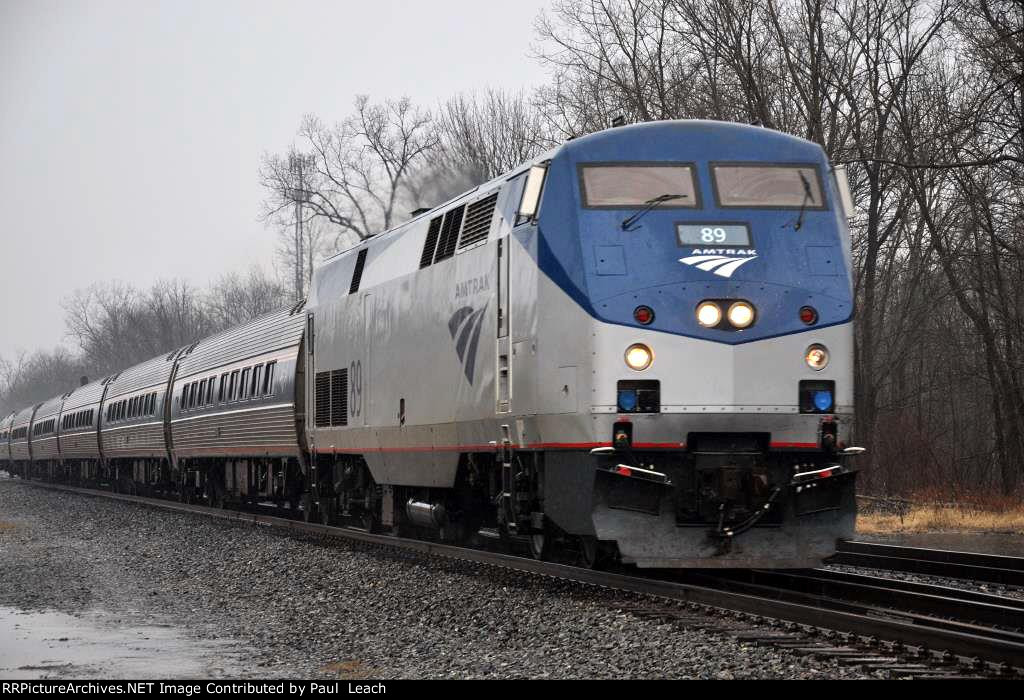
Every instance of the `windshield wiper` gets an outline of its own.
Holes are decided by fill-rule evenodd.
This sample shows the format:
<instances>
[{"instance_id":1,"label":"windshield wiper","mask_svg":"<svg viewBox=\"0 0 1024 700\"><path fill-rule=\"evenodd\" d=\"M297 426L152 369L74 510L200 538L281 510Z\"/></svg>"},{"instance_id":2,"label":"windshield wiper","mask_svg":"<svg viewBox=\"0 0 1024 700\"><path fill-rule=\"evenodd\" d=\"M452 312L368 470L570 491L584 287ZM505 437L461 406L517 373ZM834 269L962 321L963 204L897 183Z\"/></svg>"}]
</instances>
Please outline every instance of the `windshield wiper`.
<instances>
[{"instance_id":1,"label":"windshield wiper","mask_svg":"<svg viewBox=\"0 0 1024 700\"><path fill-rule=\"evenodd\" d=\"M688 198L688 195L682 194L663 194L645 202L645 206L629 217L622 222L622 230L629 231L631 226L655 207L665 202L680 199Z\"/></svg>"},{"instance_id":2,"label":"windshield wiper","mask_svg":"<svg viewBox=\"0 0 1024 700\"><path fill-rule=\"evenodd\" d=\"M804 190L805 195L800 209L798 218L794 227L794 231L799 231L802 227L803 219L807 204L813 197L810 184L802 171L796 170L799 176Z\"/></svg>"}]
</instances>

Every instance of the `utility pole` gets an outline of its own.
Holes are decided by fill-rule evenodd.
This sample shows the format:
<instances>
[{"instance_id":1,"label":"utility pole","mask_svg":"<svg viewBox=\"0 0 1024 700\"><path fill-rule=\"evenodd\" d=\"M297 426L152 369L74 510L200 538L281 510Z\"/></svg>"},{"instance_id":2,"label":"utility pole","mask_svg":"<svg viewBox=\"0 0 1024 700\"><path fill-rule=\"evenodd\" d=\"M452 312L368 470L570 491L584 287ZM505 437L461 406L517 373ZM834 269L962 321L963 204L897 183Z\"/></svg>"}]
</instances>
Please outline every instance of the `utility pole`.
<instances>
[{"instance_id":1,"label":"utility pole","mask_svg":"<svg viewBox=\"0 0 1024 700\"><path fill-rule=\"evenodd\" d=\"M312 167L312 158L292 153L289 158L289 168L294 182L297 182L297 186L293 193L293 200L295 204L295 228L294 232L295 252L295 298L297 302L305 297L304 246L304 229L302 201L305 196L305 170Z\"/></svg>"}]
</instances>

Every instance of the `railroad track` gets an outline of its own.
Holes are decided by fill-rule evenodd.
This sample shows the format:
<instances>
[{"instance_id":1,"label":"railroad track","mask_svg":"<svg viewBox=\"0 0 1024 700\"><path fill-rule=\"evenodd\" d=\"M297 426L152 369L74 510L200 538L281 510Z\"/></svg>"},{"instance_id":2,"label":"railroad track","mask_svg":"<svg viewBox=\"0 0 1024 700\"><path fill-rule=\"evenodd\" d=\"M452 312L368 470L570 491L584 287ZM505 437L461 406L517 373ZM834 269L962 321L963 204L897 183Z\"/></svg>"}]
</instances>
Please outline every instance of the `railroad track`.
<instances>
[{"instance_id":1,"label":"railroad track","mask_svg":"<svg viewBox=\"0 0 1024 700\"><path fill-rule=\"evenodd\" d=\"M840 543L837 554L830 559L829 563L952 578L967 579L973 581L1018 586L1024 586L1024 557L1018 557L906 547L855 541L845 541Z\"/></svg>"},{"instance_id":2,"label":"railroad track","mask_svg":"<svg viewBox=\"0 0 1024 700\"><path fill-rule=\"evenodd\" d=\"M828 658L901 677L961 677L965 674L1024 676L1024 634L1012 625L1024 615L1024 604L1004 598L917 584L817 570L794 572L757 571L734 573L651 572L644 575L592 570L498 552L383 535L354 528L328 526L259 513L244 512L39 482L20 481L34 486L115 500L175 512L197 514L240 524L275 528L299 536L351 541L473 562L509 570L550 577L641 596L621 603L622 608L636 615L733 636L741 642L785 648L800 654ZM714 618L736 621L722 626Z\"/></svg>"}]
</instances>

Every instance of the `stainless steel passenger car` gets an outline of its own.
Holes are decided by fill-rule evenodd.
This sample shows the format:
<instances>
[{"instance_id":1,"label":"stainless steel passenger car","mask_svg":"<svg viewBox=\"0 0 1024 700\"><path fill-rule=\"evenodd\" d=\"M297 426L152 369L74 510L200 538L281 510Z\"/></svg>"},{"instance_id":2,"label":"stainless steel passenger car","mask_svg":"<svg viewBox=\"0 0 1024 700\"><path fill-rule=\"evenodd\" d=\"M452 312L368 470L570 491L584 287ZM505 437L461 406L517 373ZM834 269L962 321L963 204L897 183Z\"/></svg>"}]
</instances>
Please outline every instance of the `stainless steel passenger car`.
<instances>
[{"instance_id":1,"label":"stainless steel passenger car","mask_svg":"<svg viewBox=\"0 0 1024 700\"><path fill-rule=\"evenodd\" d=\"M167 391L177 358L182 351L175 351L137 365L107 379L100 420L100 437L101 451L109 477L120 489L150 491L167 489L175 490L169 464L167 429L165 422Z\"/></svg>"},{"instance_id":2,"label":"stainless steel passenger car","mask_svg":"<svg viewBox=\"0 0 1024 700\"><path fill-rule=\"evenodd\" d=\"M101 459L99 440L99 428L101 405L107 382L100 380L80 386L68 394L64 400L58 428L59 433L60 456L62 463L61 472L64 480L95 484L100 475Z\"/></svg>"},{"instance_id":3,"label":"stainless steel passenger car","mask_svg":"<svg viewBox=\"0 0 1024 700\"><path fill-rule=\"evenodd\" d=\"M269 314L201 341L181 353L173 381L170 421L171 445L176 468L182 473L182 480L195 496L205 495L213 501L266 498L296 503L301 492L301 412L296 415L296 406L302 406L302 383L296 384L305 318L300 306Z\"/></svg>"},{"instance_id":4,"label":"stainless steel passenger car","mask_svg":"<svg viewBox=\"0 0 1024 700\"><path fill-rule=\"evenodd\" d=\"M40 477L55 478L60 462L60 450L58 432L61 411L65 396L58 396L40 404L32 420L31 435L33 474Z\"/></svg>"},{"instance_id":5,"label":"stainless steel passenger car","mask_svg":"<svg viewBox=\"0 0 1024 700\"><path fill-rule=\"evenodd\" d=\"M0 422L0 469L11 470L10 457L10 438L13 421L15 413L11 413L3 418Z\"/></svg>"},{"instance_id":6,"label":"stainless steel passenger car","mask_svg":"<svg viewBox=\"0 0 1024 700\"><path fill-rule=\"evenodd\" d=\"M15 472L24 477L29 477L32 464L32 454L31 435L32 419L39 405L23 408L14 415L12 423L10 446L11 464Z\"/></svg>"}]
</instances>

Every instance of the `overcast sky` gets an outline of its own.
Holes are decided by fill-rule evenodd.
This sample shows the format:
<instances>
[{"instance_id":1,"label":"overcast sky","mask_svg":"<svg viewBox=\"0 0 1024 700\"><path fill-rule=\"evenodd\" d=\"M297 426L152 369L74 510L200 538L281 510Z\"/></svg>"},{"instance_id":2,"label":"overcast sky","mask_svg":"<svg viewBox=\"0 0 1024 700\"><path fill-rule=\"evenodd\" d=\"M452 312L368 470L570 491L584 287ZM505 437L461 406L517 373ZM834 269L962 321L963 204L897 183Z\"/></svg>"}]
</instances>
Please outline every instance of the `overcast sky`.
<instances>
[{"instance_id":1,"label":"overcast sky","mask_svg":"<svg viewBox=\"0 0 1024 700\"><path fill-rule=\"evenodd\" d=\"M286 150L304 113L313 112L330 122L345 116L360 92L378 99L405 96L429 106L457 92L489 86L516 89L543 83L544 71L529 55L533 19L550 0L321 1L131 0L100 2L65 0L0 0L0 290L3 296L0 355L66 344L60 299L92 283L119 280L145 288L158 277L183 277L200 286L225 273L258 263L270 270L274 246L273 233L257 219L262 195L257 174L261 153Z\"/></svg>"}]
</instances>

